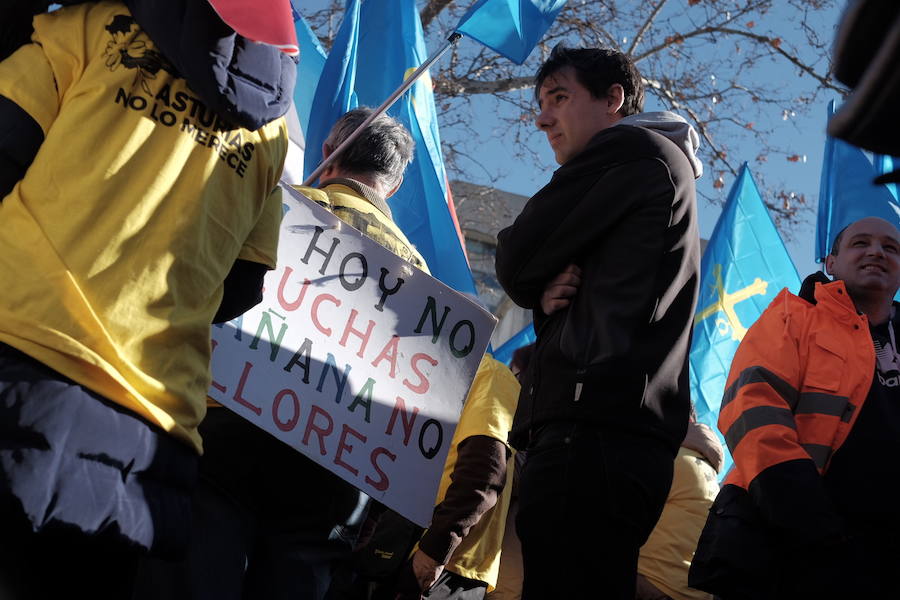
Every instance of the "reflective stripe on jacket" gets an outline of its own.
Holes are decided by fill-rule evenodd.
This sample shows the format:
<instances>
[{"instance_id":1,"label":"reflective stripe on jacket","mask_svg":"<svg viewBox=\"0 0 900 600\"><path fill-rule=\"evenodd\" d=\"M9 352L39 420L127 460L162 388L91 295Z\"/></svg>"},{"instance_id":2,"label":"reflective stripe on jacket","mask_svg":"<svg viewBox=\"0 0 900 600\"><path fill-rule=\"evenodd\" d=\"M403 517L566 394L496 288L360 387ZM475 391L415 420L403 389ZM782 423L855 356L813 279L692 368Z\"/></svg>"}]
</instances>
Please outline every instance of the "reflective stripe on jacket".
<instances>
[{"instance_id":1,"label":"reflective stripe on jacket","mask_svg":"<svg viewBox=\"0 0 900 600\"><path fill-rule=\"evenodd\" d=\"M858 313L842 281L815 285L815 305L783 290L747 333L735 355L723 397L718 425L733 456L735 466L724 481L746 488L759 474L773 466L799 459L812 460L820 473L826 469L831 457L848 436L871 386L875 363L875 354L866 316Z\"/></svg>"}]
</instances>

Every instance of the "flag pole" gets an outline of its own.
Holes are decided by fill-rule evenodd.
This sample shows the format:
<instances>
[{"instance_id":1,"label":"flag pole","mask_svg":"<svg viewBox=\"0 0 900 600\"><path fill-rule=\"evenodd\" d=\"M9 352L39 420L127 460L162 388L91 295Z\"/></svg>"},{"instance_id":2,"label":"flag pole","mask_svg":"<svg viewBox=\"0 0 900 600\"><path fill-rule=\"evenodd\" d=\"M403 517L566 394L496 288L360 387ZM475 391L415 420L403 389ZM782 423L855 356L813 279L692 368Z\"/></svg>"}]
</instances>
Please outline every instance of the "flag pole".
<instances>
[{"instance_id":1,"label":"flag pole","mask_svg":"<svg viewBox=\"0 0 900 600\"><path fill-rule=\"evenodd\" d=\"M397 90L366 118L362 124L355 130L327 157L303 183L304 186L310 186L315 182L331 163L335 161L346 149L364 130L372 121L385 112L403 95L430 66L444 55L450 48L454 46L461 37L460 33L454 32L447 39L443 46L416 69L403 83Z\"/></svg>"}]
</instances>

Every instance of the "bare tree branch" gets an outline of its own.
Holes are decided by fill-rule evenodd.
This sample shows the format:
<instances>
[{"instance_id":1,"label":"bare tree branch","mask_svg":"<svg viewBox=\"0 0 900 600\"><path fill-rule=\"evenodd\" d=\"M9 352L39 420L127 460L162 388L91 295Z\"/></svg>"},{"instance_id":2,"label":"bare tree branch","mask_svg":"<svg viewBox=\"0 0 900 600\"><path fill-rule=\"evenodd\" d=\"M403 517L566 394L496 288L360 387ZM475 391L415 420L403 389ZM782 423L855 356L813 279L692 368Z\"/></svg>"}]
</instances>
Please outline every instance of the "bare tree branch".
<instances>
[{"instance_id":1,"label":"bare tree branch","mask_svg":"<svg viewBox=\"0 0 900 600\"><path fill-rule=\"evenodd\" d=\"M441 95L453 96L487 94L497 94L531 88L534 84L534 79L531 75L526 77L514 77L487 81L472 79L460 79L438 78L434 79L434 90L436 94Z\"/></svg>"},{"instance_id":2,"label":"bare tree branch","mask_svg":"<svg viewBox=\"0 0 900 600\"><path fill-rule=\"evenodd\" d=\"M655 7L637 33L625 54L632 55L634 51L648 30L667 1L668 0L659 0L658 4Z\"/></svg>"},{"instance_id":3,"label":"bare tree branch","mask_svg":"<svg viewBox=\"0 0 900 600\"><path fill-rule=\"evenodd\" d=\"M663 85L660 81L643 78L644 84L649 87L661 93L669 102L671 108L687 112L698 128L701 135L706 142L712 154L720 161L724 164L733 175L737 175L737 171L727 159L727 155L715 142L711 136L706 123L692 108L678 101L672 91L667 87Z\"/></svg>"},{"instance_id":4,"label":"bare tree branch","mask_svg":"<svg viewBox=\"0 0 900 600\"><path fill-rule=\"evenodd\" d=\"M815 72L811 67L794 55L781 48L781 39L755 34L750 32L726 27L709 26L696 29L690 32L667 37L665 41L639 55L633 57L634 62L638 62L674 44L679 44L688 39L709 34L720 33L748 38L771 47L771 51L777 53L814 78L825 88L844 94L846 90L836 85L829 79Z\"/></svg>"},{"instance_id":5,"label":"bare tree branch","mask_svg":"<svg viewBox=\"0 0 900 600\"><path fill-rule=\"evenodd\" d=\"M433 20L446 8L456 0L429 0L425 7L420 11L420 17L423 29L427 29Z\"/></svg>"},{"instance_id":6,"label":"bare tree branch","mask_svg":"<svg viewBox=\"0 0 900 600\"><path fill-rule=\"evenodd\" d=\"M758 42L770 45L776 52L806 73L818 81L823 88L838 92L843 95L846 94L846 89L834 84L831 80L818 74L807 64L799 59L796 55L789 53L783 49L780 38L775 38L749 33L751 32L728 28L719 28L720 32L752 39Z\"/></svg>"}]
</instances>

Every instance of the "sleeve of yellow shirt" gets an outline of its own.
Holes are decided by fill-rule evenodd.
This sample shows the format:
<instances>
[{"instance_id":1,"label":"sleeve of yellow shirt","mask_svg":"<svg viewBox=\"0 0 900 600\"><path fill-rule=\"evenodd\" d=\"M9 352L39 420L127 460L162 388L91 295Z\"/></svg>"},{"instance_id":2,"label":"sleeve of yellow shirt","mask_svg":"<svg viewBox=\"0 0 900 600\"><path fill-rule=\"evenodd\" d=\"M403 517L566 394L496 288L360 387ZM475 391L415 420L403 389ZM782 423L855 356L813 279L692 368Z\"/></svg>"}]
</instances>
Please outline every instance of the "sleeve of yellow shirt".
<instances>
[{"instance_id":1,"label":"sleeve of yellow shirt","mask_svg":"<svg viewBox=\"0 0 900 600\"><path fill-rule=\"evenodd\" d=\"M34 21L35 30L30 43L23 46L0 64L0 94L15 102L37 122L46 136L57 115L62 98L71 85L83 73L85 40L80 39L84 28L76 26L72 19L84 19L85 7L75 7L55 14L51 13L37 16Z\"/></svg>"},{"instance_id":2,"label":"sleeve of yellow shirt","mask_svg":"<svg viewBox=\"0 0 900 600\"><path fill-rule=\"evenodd\" d=\"M498 440L508 446L508 433L511 428L519 393L519 384L507 367L487 354L483 357L472 385L457 428L459 433L454 436L459 442L473 435L485 435Z\"/></svg>"},{"instance_id":3,"label":"sleeve of yellow shirt","mask_svg":"<svg viewBox=\"0 0 900 600\"><path fill-rule=\"evenodd\" d=\"M26 44L0 64L0 94L12 101L24 110L40 127L45 137L57 115L59 106L52 69L41 47L35 44Z\"/></svg>"},{"instance_id":4,"label":"sleeve of yellow shirt","mask_svg":"<svg viewBox=\"0 0 900 600\"><path fill-rule=\"evenodd\" d=\"M275 268L277 260L277 249L280 225L283 216L282 199L282 193L280 187L276 185L266 200L265 205L259 219L244 244L237 258L267 265L271 269Z\"/></svg>"}]
</instances>

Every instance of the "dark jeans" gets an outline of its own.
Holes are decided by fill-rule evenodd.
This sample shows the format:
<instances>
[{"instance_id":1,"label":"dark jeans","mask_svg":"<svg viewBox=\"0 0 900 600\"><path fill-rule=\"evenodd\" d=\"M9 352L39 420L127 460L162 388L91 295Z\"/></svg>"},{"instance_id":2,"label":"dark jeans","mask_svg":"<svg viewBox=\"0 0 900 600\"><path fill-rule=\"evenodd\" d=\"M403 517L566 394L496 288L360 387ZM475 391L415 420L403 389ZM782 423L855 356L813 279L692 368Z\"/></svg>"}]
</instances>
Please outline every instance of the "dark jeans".
<instances>
[{"instance_id":1,"label":"dark jeans","mask_svg":"<svg viewBox=\"0 0 900 600\"><path fill-rule=\"evenodd\" d=\"M662 441L577 423L556 423L541 428L530 445L519 488L519 511L515 524L522 544L524 568L523 600L597 598L598 582L602 582L602 599L634 600L638 552L658 520L670 489L673 471L673 453Z\"/></svg>"},{"instance_id":2,"label":"dark jeans","mask_svg":"<svg viewBox=\"0 0 900 600\"><path fill-rule=\"evenodd\" d=\"M134 600L313 600L323 598L330 582L332 569L337 560L348 557L355 535L341 526L350 520L360 500L360 492L266 432L224 407L211 408L200 428L206 450L200 462L200 481L193 503L194 519L187 559L176 563L157 560L144 560L140 567L139 588Z\"/></svg>"},{"instance_id":3,"label":"dark jeans","mask_svg":"<svg viewBox=\"0 0 900 600\"><path fill-rule=\"evenodd\" d=\"M42 600L46 598L81 597L116 600L129 597L138 558L146 552L175 556L186 546L190 517L190 491L196 479L197 452L130 411L108 401L7 345L0 344L0 600Z\"/></svg>"}]
</instances>

